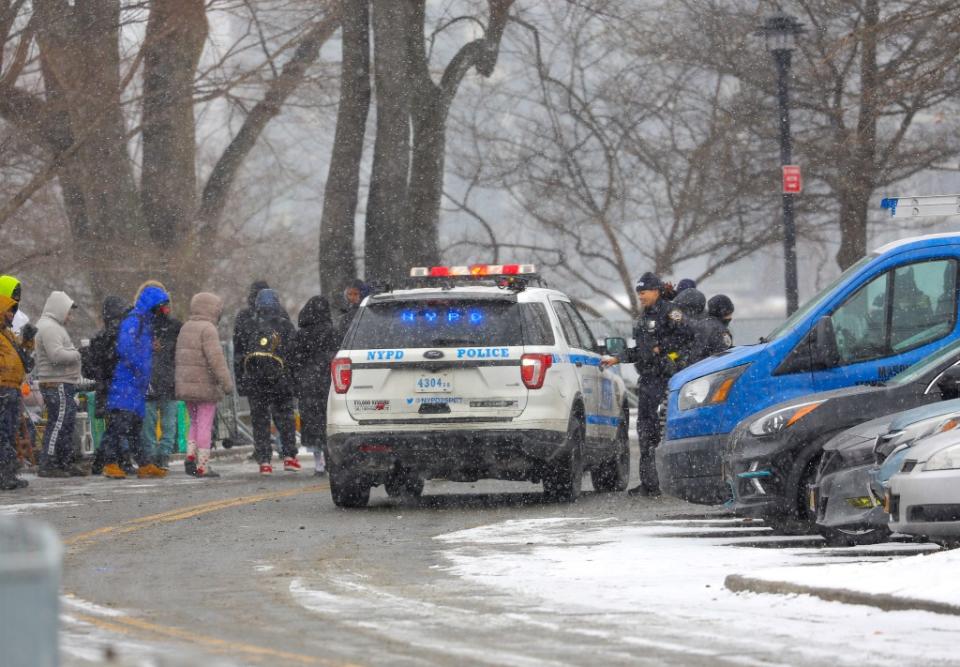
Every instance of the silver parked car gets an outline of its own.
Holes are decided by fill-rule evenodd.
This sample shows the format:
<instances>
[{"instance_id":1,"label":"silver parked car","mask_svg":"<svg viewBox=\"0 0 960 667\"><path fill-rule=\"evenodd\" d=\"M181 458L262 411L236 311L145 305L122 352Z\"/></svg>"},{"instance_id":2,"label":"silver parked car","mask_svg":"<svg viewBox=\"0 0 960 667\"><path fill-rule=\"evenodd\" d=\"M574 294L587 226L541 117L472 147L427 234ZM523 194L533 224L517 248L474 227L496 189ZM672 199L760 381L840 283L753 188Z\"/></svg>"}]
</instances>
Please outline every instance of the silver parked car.
<instances>
[{"instance_id":1,"label":"silver parked car","mask_svg":"<svg viewBox=\"0 0 960 667\"><path fill-rule=\"evenodd\" d=\"M945 546L960 546L960 432L953 430L929 438L910 450L902 465L900 472L892 477L885 501L885 507L890 515L890 529L895 532L925 536Z\"/></svg>"}]
</instances>

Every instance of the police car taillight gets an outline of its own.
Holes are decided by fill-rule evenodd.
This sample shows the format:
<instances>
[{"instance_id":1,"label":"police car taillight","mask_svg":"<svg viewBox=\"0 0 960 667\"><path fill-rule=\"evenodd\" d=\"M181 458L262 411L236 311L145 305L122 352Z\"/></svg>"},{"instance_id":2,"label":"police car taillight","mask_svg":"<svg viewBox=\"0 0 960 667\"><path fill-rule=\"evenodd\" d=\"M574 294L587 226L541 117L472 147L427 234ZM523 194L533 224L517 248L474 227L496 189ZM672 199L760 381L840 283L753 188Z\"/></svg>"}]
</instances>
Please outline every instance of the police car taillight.
<instances>
[{"instance_id":1,"label":"police car taillight","mask_svg":"<svg viewBox=\"0 0 960 667\"><path fill-rule=\"evenodd\" d=\"M547 370L552 366L552 355L548 354L536 354L532 353L522 355L520 368L522 381L528 389L541 389L544 383Z\"/></svg>"},{"instance_id":2,"label":"police car taillight","mask_svg":"<svg viewBox=\"0 0 960 667\"><path fill-rule=\"evenodd\" d=\"M410 272L410 277L421 278L429 277L490 276L536 274L536 266L531 264L512 264L502 265L476 264L467 266L455 266L413 267Z\"/></svg>"},{"instance_id":3,"label":"police car taillight","mask_svg":"<svg viewBox=\"0 0 960 667\"><path fill-rule=\"evenodd\" d=\"M331 367L332 382L336 393L343 394L349 390L352 382L352 374L351 359L346 357L335 358L331 363Z\"/></svg>"}]
</instances>

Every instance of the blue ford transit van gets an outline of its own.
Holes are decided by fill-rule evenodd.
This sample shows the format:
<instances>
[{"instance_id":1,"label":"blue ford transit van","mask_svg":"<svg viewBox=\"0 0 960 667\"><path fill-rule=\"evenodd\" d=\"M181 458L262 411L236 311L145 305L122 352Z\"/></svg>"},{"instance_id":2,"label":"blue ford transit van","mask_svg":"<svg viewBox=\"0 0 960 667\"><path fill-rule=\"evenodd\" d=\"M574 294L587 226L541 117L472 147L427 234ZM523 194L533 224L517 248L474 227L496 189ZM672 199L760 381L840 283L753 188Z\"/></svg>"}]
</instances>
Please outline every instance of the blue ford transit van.
<instances>
[{"instance_id":1,"label":"blue ford transit van","mask_svg":"<svg viewBox=\"0 0 960 667\"><path fill-rule=\"evenodd\" d=\"M960 337L958 325L958 265L960 261L960 231L906 239L887 244L857 262L756 345L738 346L721 355L711 357L675 375L670 381L666 428L656 455L661 488L666 493L694 502L711 504L725 501L730 496L721 476L721 452L727 436L742 419L773 404L796 396L859 384L880 384L915 362Z\"/></svg>"}]
</instances>

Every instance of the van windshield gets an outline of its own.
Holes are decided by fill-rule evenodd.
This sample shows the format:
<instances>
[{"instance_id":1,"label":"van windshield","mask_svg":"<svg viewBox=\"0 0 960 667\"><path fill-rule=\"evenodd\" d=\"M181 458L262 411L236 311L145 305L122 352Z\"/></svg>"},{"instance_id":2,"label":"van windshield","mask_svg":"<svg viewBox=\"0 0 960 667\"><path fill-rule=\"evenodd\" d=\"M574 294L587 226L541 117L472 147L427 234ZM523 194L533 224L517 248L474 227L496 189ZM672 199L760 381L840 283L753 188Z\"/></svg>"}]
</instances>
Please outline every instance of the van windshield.
<instances>
[{"instance_id":1,"label":"van windshield","mask_svg":"<svg viewBox=\"0 0 960 667\"><path fill-rule=\"evenodd\" d=\"M928 374L940 368L960 356L960 339L943 348L923 358L892 378L888 384L895 385L906 385L920 380Z\"/></svg>"},{"instance_id":2,"label":"van windshield","mask_svg":"<svg viewBox=\"0 0 960 667\"><path fill-rule=\"evenodd\" d=\"M835 288L849 277L875 258L875 255L867 255L844 271L812 298L804 304L792 315L776 328L767 336L761 339L761 342L770 342L778 339L793 329L797 322L806 317L808 313L815 309L824 301L830 297Z\"/></svg>"}]
</instances>

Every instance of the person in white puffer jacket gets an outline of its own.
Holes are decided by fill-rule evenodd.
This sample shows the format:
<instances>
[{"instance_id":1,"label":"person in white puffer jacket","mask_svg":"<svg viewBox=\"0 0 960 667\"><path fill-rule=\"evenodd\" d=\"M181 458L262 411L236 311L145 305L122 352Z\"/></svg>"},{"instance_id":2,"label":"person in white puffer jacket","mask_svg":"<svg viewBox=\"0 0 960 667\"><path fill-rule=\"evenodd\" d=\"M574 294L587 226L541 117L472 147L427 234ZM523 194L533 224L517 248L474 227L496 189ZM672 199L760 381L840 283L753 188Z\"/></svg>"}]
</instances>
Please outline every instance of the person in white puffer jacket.
<instances>
[{"instance_id":1,"label":"person in white puffer jacket","mask_svg":"<svg viewBox=\"0 0 960 667\"><path fill-rule=\"evenodd\" d=\"M72 311L76 306L73 300L63 291L53 291L46 301L43 312L37 324L36 349L36 373L47 412L47 423L44 434L39 473L40 477L58 477L82 476L87 473L74 463L73 437L77 408L75 396L76 386L81 380L81 353L73 344L66 329Z\"/></svg>"}]
</instances>

